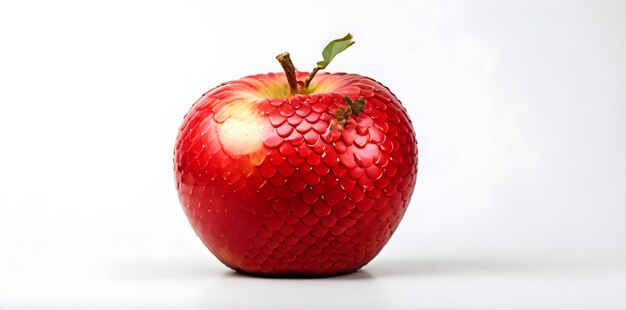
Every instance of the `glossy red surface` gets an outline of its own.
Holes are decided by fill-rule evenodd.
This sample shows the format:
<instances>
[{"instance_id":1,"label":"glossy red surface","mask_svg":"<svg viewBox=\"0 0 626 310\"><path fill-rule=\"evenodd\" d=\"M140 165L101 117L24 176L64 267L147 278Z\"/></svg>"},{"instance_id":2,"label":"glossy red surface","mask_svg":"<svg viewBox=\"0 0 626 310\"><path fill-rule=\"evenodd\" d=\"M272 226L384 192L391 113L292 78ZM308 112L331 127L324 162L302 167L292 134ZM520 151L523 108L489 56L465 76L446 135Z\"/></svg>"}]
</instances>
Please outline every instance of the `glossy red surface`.
<instances>
[{"instance_id":1,"label":"glossy red surface","mask_svg":"<svg viewBox=\"0 0 626 310\"><path fill-rule=\"evenodd\" d=\"M218 259L231 268L251 274L321 276L345 273L359 269L376 256L391 236L403 216L413 191L417 172L417 144L409 117L398 99L385 87L372 79L353 74L319 74L315 80L321 93L269 99L265 90L272 85L286 86L283 74L270 73L248 77L227 83L204 94L193 106L185 117L177 138L174 156L175 177L181 204L195 232ZM354 100L363 97L366 101L363 112L349 117L344 126L339 123L332 111L346 105L345 94ZM299 72L297 77L303 80L307 73Z\"/></svg>"}]
</instances>

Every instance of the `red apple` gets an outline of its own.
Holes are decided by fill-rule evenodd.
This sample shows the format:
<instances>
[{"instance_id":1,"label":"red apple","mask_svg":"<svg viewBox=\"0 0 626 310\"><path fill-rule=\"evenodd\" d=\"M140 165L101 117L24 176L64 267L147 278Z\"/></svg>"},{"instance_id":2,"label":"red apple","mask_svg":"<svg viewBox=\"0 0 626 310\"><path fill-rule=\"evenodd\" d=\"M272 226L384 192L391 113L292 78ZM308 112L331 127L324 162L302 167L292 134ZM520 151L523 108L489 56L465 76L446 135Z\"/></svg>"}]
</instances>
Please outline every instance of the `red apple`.
<instances>
[{"instance_id":1,"label":"red apple","mask_svg":"<svg viewBox=\"0 0 626 310\"><path fill-rule=\"evenodd\" d=\"M377 255L396 229L409 203L417 175L417 145L411 122L400 102L386 87L370 78L355 74L337 73L315 73L325 67L335 55L354 43L349 35L330 43L324 51L324 59L311 73L295 71L286 52L277 57L287 73L259 74L224 83L204 94L185 116L177 138L174 156L175 178L180 201L195 232L214 255L229 268L246 273L271 276L327 276L357 271Z\"/></svg>"}]
</instances>

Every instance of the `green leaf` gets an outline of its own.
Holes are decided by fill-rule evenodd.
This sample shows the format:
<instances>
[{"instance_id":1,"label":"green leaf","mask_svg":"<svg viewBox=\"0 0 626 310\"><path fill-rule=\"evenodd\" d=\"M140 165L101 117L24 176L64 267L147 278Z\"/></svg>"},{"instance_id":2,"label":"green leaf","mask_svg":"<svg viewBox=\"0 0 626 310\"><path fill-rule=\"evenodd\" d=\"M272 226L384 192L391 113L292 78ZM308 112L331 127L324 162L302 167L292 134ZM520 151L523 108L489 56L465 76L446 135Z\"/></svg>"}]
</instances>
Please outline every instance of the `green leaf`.
<instances>
[{"instance_id":1,"label":"green leaf","mask_svg":"<svg viewBox=\"0 0 626 310\"><path fill-rule=\"evenodd\" d=\"M350 106L353 114L355 115L360 113L364 109L365 103L365 99L363 98L359 98L351 103Z\"/></svg>"},{"instance_id":2,"label":"green leaf","mask_svg":"<svg viewBox=\"0 0 626 310\"><path fill-rule=\"evenodd\" d=\"M360 98L356 100L351 100L348 96L344 96L344 98L347 104L350 109L351 114L355 115L359 113L364 109L365 103L366 103L364 98Z\"/></svg>"},{"instance_id":3,"label":"green leaf","mask_svg":"<svg viewBox=\"0 0 626 310\"><path fill-rule=\"evenodd\" d=\"M323 60L318 62L317 65L321 69L325 69L328 65L333 60L336 55L342 52L355 43L356 42L352 40L352 36L349 32L345 37L331 41L322 51Z\"/></svg>"},{"instance_id":4,"label":"green leaf","mask_svg":"<svg viewBox=\"0 0 626 310\"><path fill-rule=\"evenodd\" d=\"M344 98L346 102L348 105L352 105L352 101L348 96L344 96Z\"/></svg>"}]
</instances>

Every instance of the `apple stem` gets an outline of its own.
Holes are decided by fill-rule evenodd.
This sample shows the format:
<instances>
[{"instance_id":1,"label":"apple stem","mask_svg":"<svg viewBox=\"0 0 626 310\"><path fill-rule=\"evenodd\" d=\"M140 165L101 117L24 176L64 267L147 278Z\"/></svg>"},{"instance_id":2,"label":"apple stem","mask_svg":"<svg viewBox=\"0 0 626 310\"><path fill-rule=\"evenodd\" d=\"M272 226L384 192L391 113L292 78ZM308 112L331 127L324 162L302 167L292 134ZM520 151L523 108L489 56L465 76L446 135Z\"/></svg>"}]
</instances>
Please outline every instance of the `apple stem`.
<instances>
[{"instance_id":1,"label":"apple stem","mask_svg":"<svg viewBox=\"0 0 626 310\"><path fill-rule=\"evenodd\" d=\"M316 74L320 69L323 69L319 66L316 66L309 74L306 78L305 81L305 88L308 88L312 80Z\"/></svg>"},{"instance_id":2,"label":"apple stem","mask_svg":"<svg viewBox=\"0 0 626 310\"><path fill-rule=\"evenodd\" d=\"M296 70L294 65L290 58L289 52L284 52L276 56L276 60L277 59L281 65L285 73L286 78L287 78L290 90L290 94L297 94L297 87Z\"/></svg>"}]
</instances>

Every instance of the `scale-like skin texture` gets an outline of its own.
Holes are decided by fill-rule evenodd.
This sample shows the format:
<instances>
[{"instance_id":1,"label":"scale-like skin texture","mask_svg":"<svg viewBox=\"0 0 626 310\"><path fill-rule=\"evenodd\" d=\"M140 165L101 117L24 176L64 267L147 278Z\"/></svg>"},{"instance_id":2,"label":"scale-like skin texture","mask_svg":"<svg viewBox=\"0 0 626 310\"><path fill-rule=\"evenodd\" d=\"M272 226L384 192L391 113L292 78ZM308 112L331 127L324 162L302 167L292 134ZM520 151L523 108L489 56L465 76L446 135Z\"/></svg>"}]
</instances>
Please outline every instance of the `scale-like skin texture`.
<instances>
[{"instance_id":1,"label":"scale-like skin texture","mask_svg":"<svg viewBox=\"0 0 626 310\"><path fill-rule=\"evenodd\" d=\"M289 98L264 98L266 88L278 85L286 89L285 74L272 73L252 76L226 83L207 92L196 102L185 117L177 139L174 156L175 176L181 203L188 218L196 233L217 258L232 269L252 274L272 276L328 276L358 270L376 256L393 233L404 214L414 188L417 171L417 145L411 122L400 102L386 87L369 78L353 74L318 74L311 87L317 94L288 96ZM363 112L351 116L343 126L332 112L346 105L345 94L353 100L363 97L366 102ZM298 80L303 80L307 73L298 72Z\"/></svg>"}]
</instances>

